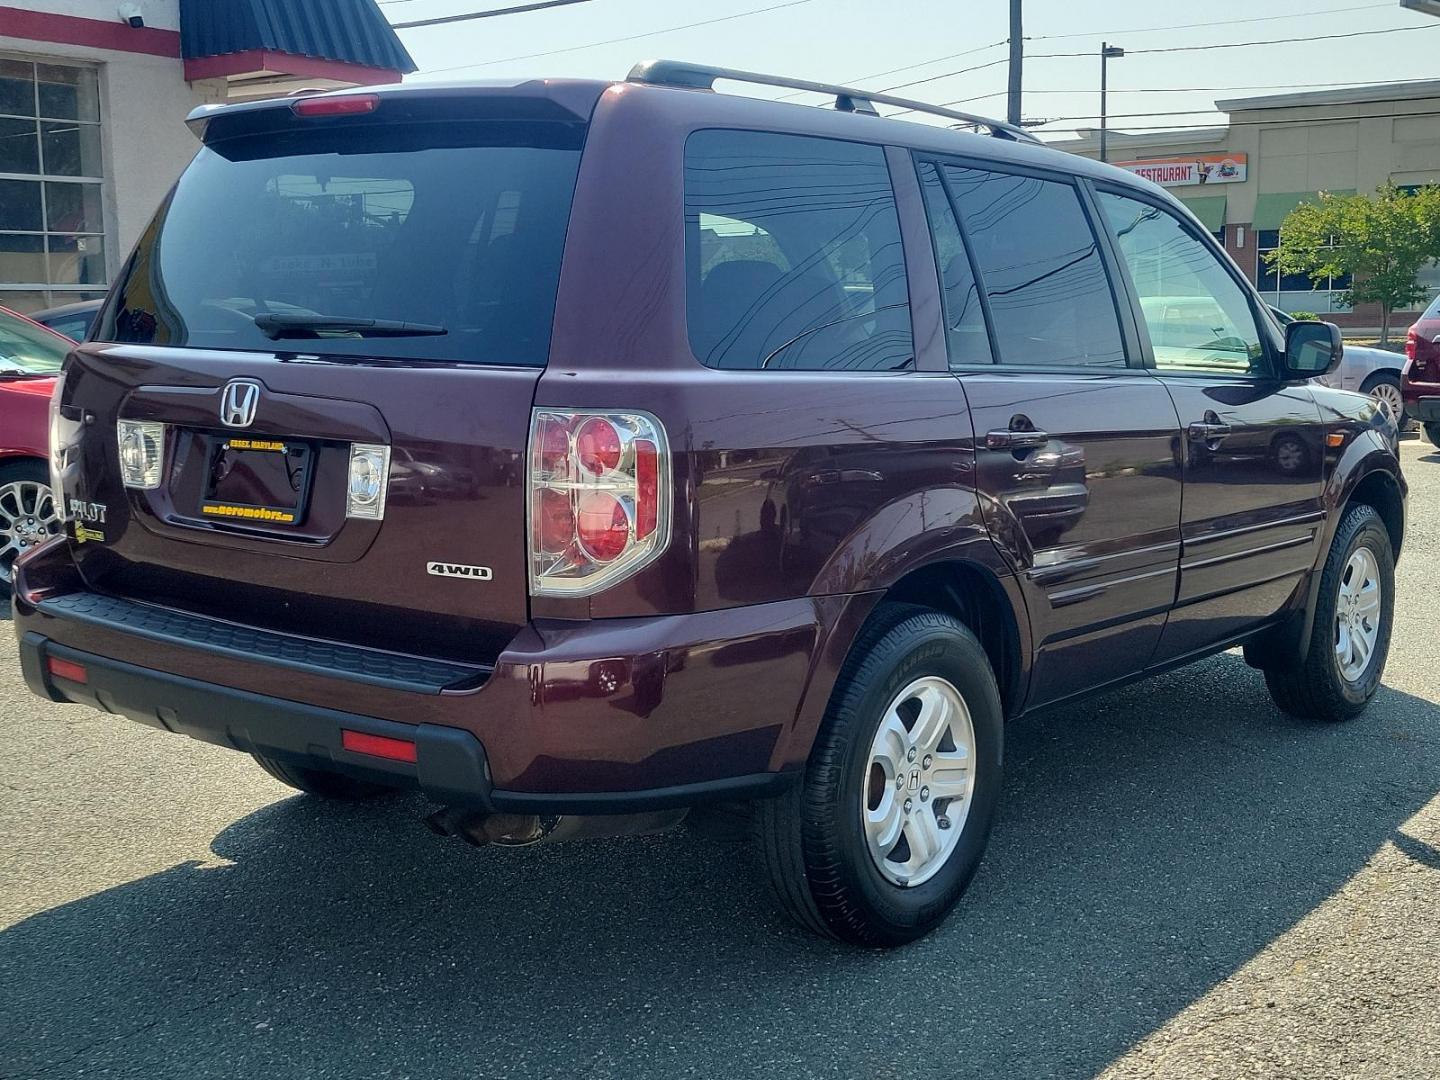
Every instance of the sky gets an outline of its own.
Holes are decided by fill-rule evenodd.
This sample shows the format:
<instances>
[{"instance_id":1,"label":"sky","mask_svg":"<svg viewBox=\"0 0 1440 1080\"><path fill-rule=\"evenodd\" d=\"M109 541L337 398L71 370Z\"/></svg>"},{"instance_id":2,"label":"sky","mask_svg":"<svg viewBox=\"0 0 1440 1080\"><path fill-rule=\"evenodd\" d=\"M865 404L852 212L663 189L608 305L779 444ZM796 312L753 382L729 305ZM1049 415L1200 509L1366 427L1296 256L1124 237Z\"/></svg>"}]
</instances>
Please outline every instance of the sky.
<instances>
[{"instance_id":1,"label":"sky","mask_svg":"<svg viewBox=\"0 0 1440 1080\"><path fill-rule=\"evenodd\" d=\"M979 97L956 108L1004 117L1009 0L710 0L704 3L655 0L590 0L562 8L398 31L420 69L410 80L570 76L622 79L636 61L664 57L879 89L926 79L893 92L938 104ZM1122 46L1128 54L1109 63L1111 128L1181 126L1224 121L1212 108L1216 98L1259 96L1328 84L1361 84L1404 79L1440 78L1440 19L1405 10L1394 0L1276 0L1207 0L1178 6L1145 0L1025 0L1025 118L1054 121L1036 129L1046 138L1073 137L1074 129L1097 126L1100 43ZM519 0L378 0L391 23L510 6ZM1258 41L1302 37L1298 42L1212 50L1144 53L1139 50ZM1401 28L1406 31L1318 41L1324 35Z\"/></svg>"}]
</instances>

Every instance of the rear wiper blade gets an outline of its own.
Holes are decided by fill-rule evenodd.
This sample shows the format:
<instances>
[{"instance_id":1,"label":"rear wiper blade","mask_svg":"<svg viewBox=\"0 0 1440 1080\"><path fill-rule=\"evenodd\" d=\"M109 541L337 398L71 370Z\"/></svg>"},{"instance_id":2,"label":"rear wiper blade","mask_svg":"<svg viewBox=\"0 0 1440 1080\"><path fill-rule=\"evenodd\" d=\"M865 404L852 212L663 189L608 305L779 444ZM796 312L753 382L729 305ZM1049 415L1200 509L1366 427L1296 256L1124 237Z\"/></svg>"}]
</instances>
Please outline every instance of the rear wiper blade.
<instances>
[{"instance_id":1,"label":"rear wiper blade","mask_svg":"<svg viewBox=\"0 0 1440 1080\"><path fill-rule=\"evenodd\" d=\"M438 325L392 320L356 318L351 317L281 313L261 313L253 316L253 320L259 329L272 339L302 337L316 337L326 333L353 335L364 337L435 336L448 334L446 328Z\"/></svg>"}]
</instances>

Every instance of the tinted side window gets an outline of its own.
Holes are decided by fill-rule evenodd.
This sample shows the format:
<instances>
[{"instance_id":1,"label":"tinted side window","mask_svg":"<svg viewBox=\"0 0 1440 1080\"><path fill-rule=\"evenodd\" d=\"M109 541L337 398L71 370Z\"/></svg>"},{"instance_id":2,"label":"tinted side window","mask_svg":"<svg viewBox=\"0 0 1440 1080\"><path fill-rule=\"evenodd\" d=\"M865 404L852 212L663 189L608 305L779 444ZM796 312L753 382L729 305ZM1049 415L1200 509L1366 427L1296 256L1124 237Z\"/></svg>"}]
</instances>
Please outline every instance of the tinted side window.
<instances>
[{"instance_id":1,"label":"tinted side window","mask_svg":"<svg viewBox=\"0 0 1440 1080\"><path fill-rule=\"evenodd\" d=\"M1211 250L1169 213L1149 204L1102 191L1099 198L1135 284L1158 370L1198 371L1246 374L1264 370L1263 349L1247 296Z\"/></svg>"},{"instance_id":2,"label":"tinted side window","mask_svg":"<svg viewBox=\"0 0 1440 1080\"><path fill-rule=\"evenodd\" d=\"M694 133L687 142L685 162L687 260L687 312L691 347L702 363L719 368L857 369L890 370L912 367L914 355L903 251L888 169L882 148L825 139L753 132L711 130Z\"/></svg>"},{"instance_id":3,"label":"tinted side window","mask_svg":"<svg viewBox=\"0 0 1440 1080\"><path fill-rule=\"evenodd\" d=\"M1067 183L946 165L946 175L986 291L1000 362L1013 365L1126 367L1126 359L1114 299L1095 236L1085 216L1076 189Z\"/></svg>"},{"instance_id":4,"label":"tinted side window","mask_svg":"<svg viewBox=\"0 0 1440 1080\"><path fill-rule=\"evenodd\" d=\"M977 284L953 210L934 163L920 164L919 171L942 285L950 364L954 367L992 363L993 359Z\"/></svg>"}]
</instances>

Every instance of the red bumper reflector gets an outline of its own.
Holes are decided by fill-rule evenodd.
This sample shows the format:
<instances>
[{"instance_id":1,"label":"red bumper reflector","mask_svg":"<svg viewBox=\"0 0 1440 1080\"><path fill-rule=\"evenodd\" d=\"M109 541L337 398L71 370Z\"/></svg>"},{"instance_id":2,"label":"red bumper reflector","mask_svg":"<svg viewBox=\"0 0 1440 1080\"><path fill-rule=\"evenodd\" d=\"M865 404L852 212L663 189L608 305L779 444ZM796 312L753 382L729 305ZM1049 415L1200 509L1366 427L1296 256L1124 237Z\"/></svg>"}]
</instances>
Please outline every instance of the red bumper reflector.
<instances>
[{"instance_id":1,"label":"red bumper reflector","mask_svg":"<svg viewBox=\"0 0 1440 1080\"><path fill-rule=\"evenodd\" d=\"M87 670L82 664L50 656L47 661L49 673L55 677L82 684L86 684L88 680Z\"/></svg>"},{"instance_id":2,"label":"red bumper reflector","mask_svg":"<svg viewBox=\"0 0 1440 1080\"><path fill-rule=\"evenodd\" d=\"M342 745L345 750L400 761L413 763L417 761L416 744L412 741L380 736L342 728Z\"/></svg>"}]
</instances>

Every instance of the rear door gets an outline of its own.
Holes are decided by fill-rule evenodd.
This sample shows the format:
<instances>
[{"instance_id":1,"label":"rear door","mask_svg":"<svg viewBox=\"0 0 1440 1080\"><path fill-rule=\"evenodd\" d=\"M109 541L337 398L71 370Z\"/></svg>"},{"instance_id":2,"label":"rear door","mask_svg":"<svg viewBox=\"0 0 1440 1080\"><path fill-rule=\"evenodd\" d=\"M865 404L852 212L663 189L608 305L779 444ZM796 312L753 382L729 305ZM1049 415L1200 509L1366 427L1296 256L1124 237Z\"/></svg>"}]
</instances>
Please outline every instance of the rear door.
<instances>
[{"instance_id":1,"label":"rear door","mask_svg":"<svg viewBox=\"0 0 1440 1080\"><path fill-rule=\"evenodd\" d=\"M1208 236L1159 200L1103 188L1096 195L1134 288L1142 327L1156 374L1174 400L1184 434L1184 497L1181 570L1176 608L1165 631L1156 660L1173 659L1221 643L1279 613L1315 564L1324 516L1321 500L1325 434L1320 411L1307 384L1287 384L1275 376L1278 343L1257 299Z\"/></svg>"},{"instance_id":2,"label":"rear door","mask_svg":"<svg viewBox=\"0 0 1440 1080\"><path fill-rule=\"evenodd\" d=\"M584 122L552 101L380 94L358 96L370 109L338 114L309 112L326 97L219 114L209 122L204 146L150 226L114 289L91 343L78 350L63 395L71 416L88 418L66 493L94 510L74 554L91 588L246 623L378 647L471 659L492 655L528 618L523 464L535 386L546 362L566 228L585 130ZM122 455L158 457L149 481L121 481ZM464 579L433 572L440 564L467 568Z\"/></svg>"},{"instance_id":3,"label":"rear door","mask_svg":"<svg viewBox=\"0 0 1440 1080\"><path fill-rule=\"evenodd\" d=\"M1024 585L1037 647L1029 704L1044 704L1138 672L1149 662L1174 595L1179 546L1180 488L1177 415L1165 388L1141 367L1133 329L1117 302L1107 248L1099 243L1087 194L1065 175L1001 170L989 163L920 162L945 295L951 362L968 400L975 427L976 481L991 532L1011 557Z\"/></svg>"}]
</instances>

